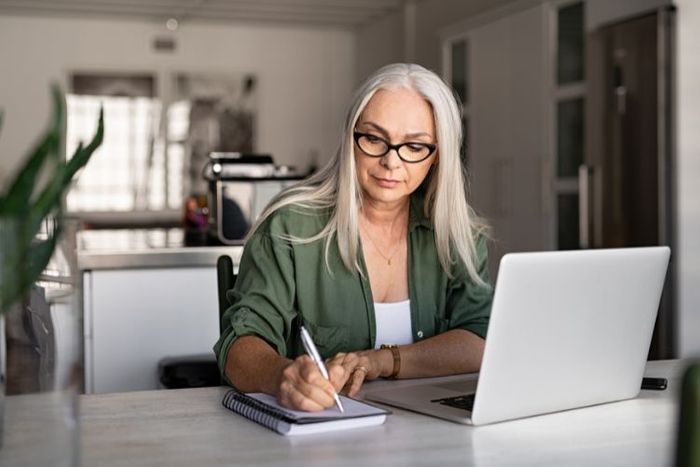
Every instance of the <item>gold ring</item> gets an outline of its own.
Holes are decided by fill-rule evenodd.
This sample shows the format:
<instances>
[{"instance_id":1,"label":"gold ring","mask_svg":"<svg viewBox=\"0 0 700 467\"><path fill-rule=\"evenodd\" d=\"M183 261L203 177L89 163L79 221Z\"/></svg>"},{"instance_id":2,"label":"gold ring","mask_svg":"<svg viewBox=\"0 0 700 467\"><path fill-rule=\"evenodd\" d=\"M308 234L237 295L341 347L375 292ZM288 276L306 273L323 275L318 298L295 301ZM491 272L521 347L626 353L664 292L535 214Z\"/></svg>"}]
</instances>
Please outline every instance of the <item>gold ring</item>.
<instances>
[{"instance_id":1,"label":"gold ring","mask_svg":"<svg viewBox=\"0 0 700 467\"><path fill-rule=\"evenodd\" d=\"M364 366L356 366L353 370L353 372L360 371L364 371L362 372L368 373L368 368Z\"/></svg>"}]
</instances>

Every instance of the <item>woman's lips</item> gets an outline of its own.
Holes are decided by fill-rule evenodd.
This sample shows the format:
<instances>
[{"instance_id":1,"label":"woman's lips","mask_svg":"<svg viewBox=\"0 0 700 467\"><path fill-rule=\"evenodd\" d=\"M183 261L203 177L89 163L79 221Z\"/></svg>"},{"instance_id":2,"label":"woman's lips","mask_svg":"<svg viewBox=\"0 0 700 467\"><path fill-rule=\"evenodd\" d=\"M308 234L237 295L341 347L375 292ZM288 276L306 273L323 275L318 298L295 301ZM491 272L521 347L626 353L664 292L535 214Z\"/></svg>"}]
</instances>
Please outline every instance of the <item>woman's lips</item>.
<instances>
[{"instance_id":1,"label":"woman's lips","mask_svg":"<svg viewBox=\"0 0 700 467\"><path fill-rule=\"evenodd\" d=\"M387 179L378 177L374 177L376 181L376 182L380 187L387 188L393 188L399 185L400 181L391 179Z\"/></svg>"}]
</instances>

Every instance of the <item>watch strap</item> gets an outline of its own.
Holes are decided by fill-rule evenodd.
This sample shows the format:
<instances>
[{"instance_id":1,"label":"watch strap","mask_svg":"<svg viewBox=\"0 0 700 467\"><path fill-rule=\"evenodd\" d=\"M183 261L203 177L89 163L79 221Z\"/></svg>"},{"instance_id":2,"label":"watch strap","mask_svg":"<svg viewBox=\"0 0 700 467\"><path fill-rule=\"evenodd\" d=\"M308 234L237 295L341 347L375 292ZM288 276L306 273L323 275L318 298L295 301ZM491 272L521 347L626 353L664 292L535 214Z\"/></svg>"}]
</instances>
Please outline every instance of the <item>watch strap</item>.
<instances>
[{"instance_id":1,"label":"watch strap","mask_svg":"<svg viewBox=\"0 0 700 467\"><path fill-rule=\"evenodd\" d=\"M379 347L382 349L387 349L391 351L393 358L393 368L392 372L388 377L388 379L395 379L398 375L400 371L401 367L401 358L399 348L399 346L395 344L383 344Z\"/></svg>"}]
</instances>

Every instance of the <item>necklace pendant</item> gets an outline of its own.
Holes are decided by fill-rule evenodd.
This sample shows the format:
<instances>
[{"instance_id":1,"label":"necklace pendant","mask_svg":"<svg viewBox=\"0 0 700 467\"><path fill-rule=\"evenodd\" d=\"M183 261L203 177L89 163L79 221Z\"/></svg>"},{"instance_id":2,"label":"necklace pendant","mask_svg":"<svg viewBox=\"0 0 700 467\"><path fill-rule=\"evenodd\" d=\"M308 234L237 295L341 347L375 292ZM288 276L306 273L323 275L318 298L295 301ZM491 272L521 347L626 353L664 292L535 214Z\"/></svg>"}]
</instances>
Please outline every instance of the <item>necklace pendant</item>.
<instances>
[{"instance_id":1,"label":"necklace pendant","mask_svg":"<svg viewBox=\"0 0 700 467\"><path fill-rule=\"evenodd\" d=\"M391 266L391 258L387 260L387 264L390 266Z\"/></svg>"}]
</instances>

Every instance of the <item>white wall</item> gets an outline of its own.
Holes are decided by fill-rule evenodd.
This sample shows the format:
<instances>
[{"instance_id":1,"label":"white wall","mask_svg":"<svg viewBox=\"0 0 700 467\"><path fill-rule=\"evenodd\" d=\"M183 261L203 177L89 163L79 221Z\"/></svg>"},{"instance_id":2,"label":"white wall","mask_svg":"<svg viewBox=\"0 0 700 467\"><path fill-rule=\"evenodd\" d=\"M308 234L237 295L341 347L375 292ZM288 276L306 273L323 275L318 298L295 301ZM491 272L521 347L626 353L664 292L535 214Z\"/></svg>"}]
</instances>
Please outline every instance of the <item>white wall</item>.
<instances>
[{"instance_id":1,"label":"white wall","mask_svg":"<svg viewBox=\"0 0 700 467\"><path fill-rule=\"evenodd\" d=\"M678 264L678 332L681 356L700 356L700 131L700 35L697 31L700 27L700 3L696 0L676 0L677 8L677 62L676 103L677 107L676 134L677 181L676 193L678 201L677 212L678 219L677 246L674 256Z\"/></svg>"},{"instance_id":2,"label":"white wall","mask_svg":"<svg viewBox=\"0 0 700 467\"><path fill-rule=\"evenodd\" d=\"M408 18L403 10L384 17L359 29L357 33L357 76L360 81L380 66L390 63L409 60L422 65L440 74L441 70L441 43L439 35L440 30L446 26L488 10L519 1L519 0L420 0L408 5L413 11ZM410 20L414 17L414 23L407 32L404 23ZM415 31L413 39L405 35ZM531 3L536 3L542 0L527 0Z\"/></svg>"},{"instance_id":3,"label":"white wall","mask_svg":"<svg viewBox=\"0 0 700 467\"><path fill-rule=\"evenodd\" d=\"M497 9L508 4L516 3L523 0L424 0L416 3L416 16L417 20L415 46L415 58L416 62L441 74L441 41L439 33L445 27L487 11ZM539 0L534 2L526 0L530 3L538 3Z\"/></svg>"},{"instance_id":4,"label":"white wall","mask_svg":"<svg viewBox=\"0 0 700 467\"><path fill-rule=\"evenodd\" d=\"M48 123L50 110L49 83L53 81L65 83L68 73L75 70L152 71L163 73L175 71L250 72L258 75L258 151L272 153L278 163L295 165L302 169L307 169L311 153L317 152L320 164L335 154L343 110L355 84L355 35L349 30L233 24L184 24L175 35L179 49L173 54L154 53L151 48L152 39L166 32L162 24L140 21L0 16L0 109L4 110L5 120L0 139L0 188L11 171L15 170L29 146Z\"/></svg>"},{"instance_id":5,"label":"white wall","mask_svg":"<svg viewBox=\"0 0 700 467\"><path fill-rule=\"evenodd\" d=\"M402 10L388 15L357 30L356 64L357 68L356 74L358 82L361 82L374 71L384 65L392 63L404 61L404 16Z\"/></svg>"}]
</instances>

